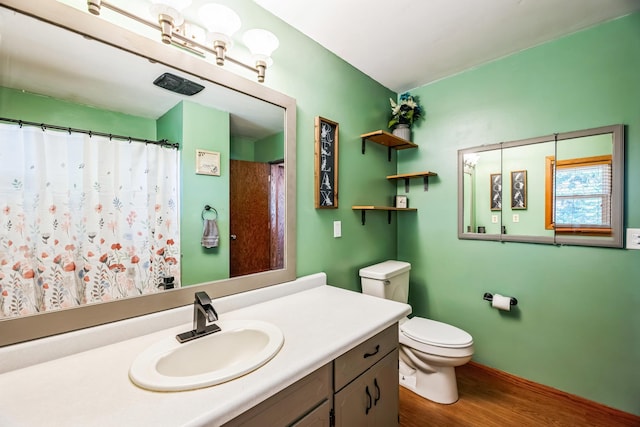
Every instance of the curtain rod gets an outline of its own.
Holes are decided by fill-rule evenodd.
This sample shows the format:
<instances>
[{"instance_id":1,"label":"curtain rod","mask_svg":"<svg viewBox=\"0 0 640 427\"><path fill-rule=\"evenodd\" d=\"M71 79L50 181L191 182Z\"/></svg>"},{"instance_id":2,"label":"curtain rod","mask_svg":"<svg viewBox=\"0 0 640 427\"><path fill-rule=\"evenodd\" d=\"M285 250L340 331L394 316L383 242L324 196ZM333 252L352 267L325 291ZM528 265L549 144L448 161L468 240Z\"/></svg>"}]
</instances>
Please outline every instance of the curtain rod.
<instances>
[{"instance_id":1,"label":"curtain rod","mask_svg":"<svg viewBox=\"0 0 640 427\"><path fill-rule=\"evenodd\" d=\"M27 121L8 118L0 117L0 121L18 124L21 128L24 125L28 126L39 127L43 130L51 129L69 132L69 134L73 133L81 133L89 135L90 137L94 135L99 136L107 137L110 139L117 139L132 142L132 141L163 146L171 148L179 149L179 143L174 143L170 142L166 139L164 139L157 141L143 139L127 136L117 135L94 131L61 126Z\"/></svg>"}]
</instances>

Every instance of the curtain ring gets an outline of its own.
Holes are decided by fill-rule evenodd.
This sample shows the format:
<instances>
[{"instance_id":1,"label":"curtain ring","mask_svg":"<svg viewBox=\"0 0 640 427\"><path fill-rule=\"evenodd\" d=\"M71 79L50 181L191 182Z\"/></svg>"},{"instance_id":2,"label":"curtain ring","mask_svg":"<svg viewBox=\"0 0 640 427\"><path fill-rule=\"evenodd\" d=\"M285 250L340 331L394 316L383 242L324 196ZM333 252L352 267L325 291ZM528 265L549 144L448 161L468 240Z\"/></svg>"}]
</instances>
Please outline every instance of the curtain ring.
<instances>
[{"instance_id":1,"label":"curtain ring","mask_svg":"<svg viewBox=\"0 0 640 427\"><path fill-rule=\"evenodd\" d=\"M217 210L209 205L205 205L205 206L201 214L201 217L204 222L205 218L205 216L204 218L205 212L209 212L212 211L215 213L215 217L212 219L216 220L218 218L218 214Z\"/></svg>"}]
</instances>

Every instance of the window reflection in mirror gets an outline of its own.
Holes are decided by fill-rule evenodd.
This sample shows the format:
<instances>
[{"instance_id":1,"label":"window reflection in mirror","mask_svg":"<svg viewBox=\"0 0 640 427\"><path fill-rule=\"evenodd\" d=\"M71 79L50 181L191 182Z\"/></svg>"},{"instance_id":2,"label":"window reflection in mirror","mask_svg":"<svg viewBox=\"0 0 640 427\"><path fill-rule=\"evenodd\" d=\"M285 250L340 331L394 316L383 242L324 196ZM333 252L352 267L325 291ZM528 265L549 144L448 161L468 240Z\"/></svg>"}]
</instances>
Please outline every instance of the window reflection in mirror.
<instances>
[{"instance_id":1,"label":"window reflection in mirror","mask_svg":"<svg viewBox=\"0 0 640 427\"><path fill-rule=\"evenodd\" d=\"M461 239L487 240L614 247L622 247L623 239L624 131L622 125L608 126L460 150L458 154L459 166L459 203L458 234ZM501 203L496 205L497 196Z\"/></svg>"},{"instance_id":2,"label":"window reflection in mirror","mask_svg":"<svg viewBox=\"0 0 640 427\"><path fill-rule=\"evenodd\" d=\"M611 211L612 161L613 143L611 133L581 138L577 141L571 139L558 142L557 161L554 156L547 156L546 163L545 228L554 229L556 233L580 233L584 235L611 235Z\"/></svg>"}]
</instances>

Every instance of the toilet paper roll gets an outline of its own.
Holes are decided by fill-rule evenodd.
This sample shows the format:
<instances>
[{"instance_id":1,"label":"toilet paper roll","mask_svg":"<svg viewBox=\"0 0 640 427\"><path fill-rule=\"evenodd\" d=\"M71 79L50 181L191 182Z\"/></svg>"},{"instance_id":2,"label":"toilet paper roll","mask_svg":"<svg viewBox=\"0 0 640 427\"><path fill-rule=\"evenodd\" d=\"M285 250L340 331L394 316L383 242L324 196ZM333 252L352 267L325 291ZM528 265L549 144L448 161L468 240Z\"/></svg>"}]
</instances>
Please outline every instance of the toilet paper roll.
<instances>
[{"instance_id":1,"label":"toilet paper roll","mask_svg":"<svg viewBox=\"0 0 640 427\"><path fill-rule=\"evenodd\" d=\"M511 305L510 303L512 298L496 294L493 295L492 304L492 308L496 308L501 310L510 311Z\"/></svg>"}]
</instances>

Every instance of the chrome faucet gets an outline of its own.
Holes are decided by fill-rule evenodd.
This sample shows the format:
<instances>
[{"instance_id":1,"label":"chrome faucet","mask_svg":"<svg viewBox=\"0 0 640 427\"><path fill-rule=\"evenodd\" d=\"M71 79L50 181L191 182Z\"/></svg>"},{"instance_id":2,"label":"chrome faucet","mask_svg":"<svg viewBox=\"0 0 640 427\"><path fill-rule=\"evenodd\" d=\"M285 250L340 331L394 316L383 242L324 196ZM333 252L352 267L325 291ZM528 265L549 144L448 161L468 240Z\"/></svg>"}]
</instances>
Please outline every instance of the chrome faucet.
<instances>
[{"instance_id":1,"label":"chrome faucet","mask_svg":"<svg viewBox=\"0 0 640 427\"><path fill-rule=\"evenodd\" d=\"M206 292L201 291L195 293L194 309L193 328L197 334L203 334L206 330L207 322L213 322L218 320L218 316L213 306L210 298Z\"/></svg>"},{"instance_id":2,"label":"chrome faucet","mask_svg":"<svg viewBox=\"0 0 640 427\"><path fill-rule=\"evenodd\" d=\"M206 292L201 291L195 293L193 321L193 330L176 335L176 339L181 343L185 342L208 335L221 330L216 324L210 323L218 320L218 315L214 308L210 298Z\"/></svg>"}]
</instances>

